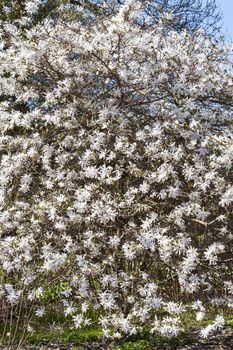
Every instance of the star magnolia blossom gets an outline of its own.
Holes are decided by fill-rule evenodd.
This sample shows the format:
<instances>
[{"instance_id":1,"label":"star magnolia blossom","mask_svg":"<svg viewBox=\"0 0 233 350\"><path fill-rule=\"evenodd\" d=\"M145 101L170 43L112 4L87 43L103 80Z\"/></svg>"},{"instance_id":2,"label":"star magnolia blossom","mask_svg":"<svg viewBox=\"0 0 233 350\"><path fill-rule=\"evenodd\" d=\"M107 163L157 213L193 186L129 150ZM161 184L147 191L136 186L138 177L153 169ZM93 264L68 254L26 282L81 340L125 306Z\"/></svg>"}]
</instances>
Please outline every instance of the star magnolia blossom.
<instances>
[{"instance_id":1,"label":"star magnolia blossom","mask_svg":"<svg viewBox=\"0 0 233 350\"><path fill-rule=\"evenodd\" d=\"M0 198L1 214L0 265L5 279L0 288L2 298L11 303L16 303L23 298L29 303L34 300L36 316L43 316L45 310L43 302L46 288L65 283L61 297L64 313L78 327L89 323L88 312L95 309L106 336L113 328L117 334L133 334L146 324L152 331L167 335L177 335L182 326L182 315L196 305L197 319L202 319L212 300L221 300L222 304L232 307L232 226L233 214L231 208L233 188L232 168L233 156L232 112L233 82L227 49L218 46L199 31L194 36L185 31L178 33L164 29L163 23L151 26L149 17L141 24L143 16L143 1L128 1L107 16L92 16L81 5L73 16L69 16L69 9L62 8L59 19L48 19L28 30L19 24L9 26L1 22L0 80L1 84L0 115ZM224 322L222 316L218 316L213 326L202 331L204 336ZM166 317L154 316L165 311ZM29 1L28 11L34 11Z\"/></svg>"}]
</instances>

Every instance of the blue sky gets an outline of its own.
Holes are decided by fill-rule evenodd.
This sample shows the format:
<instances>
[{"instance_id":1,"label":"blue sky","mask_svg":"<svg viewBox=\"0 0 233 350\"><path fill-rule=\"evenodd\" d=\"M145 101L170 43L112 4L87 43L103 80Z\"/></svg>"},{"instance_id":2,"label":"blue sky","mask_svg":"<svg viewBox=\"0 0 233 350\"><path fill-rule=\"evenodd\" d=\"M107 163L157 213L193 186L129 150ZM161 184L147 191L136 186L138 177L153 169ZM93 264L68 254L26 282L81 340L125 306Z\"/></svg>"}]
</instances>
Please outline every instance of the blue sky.
<instances>
[{"instance_id":1,"label":"blue sky","mask_svg":"<svg viewBox=\"0 0 233 350\"><path fill-rule=\"evenodd\" d=\"M233 0L216 0L216 3L218 6L223 15L223 33L227 35L228 42L229 41L233 41Z\"/></svg>"}]
</instances>

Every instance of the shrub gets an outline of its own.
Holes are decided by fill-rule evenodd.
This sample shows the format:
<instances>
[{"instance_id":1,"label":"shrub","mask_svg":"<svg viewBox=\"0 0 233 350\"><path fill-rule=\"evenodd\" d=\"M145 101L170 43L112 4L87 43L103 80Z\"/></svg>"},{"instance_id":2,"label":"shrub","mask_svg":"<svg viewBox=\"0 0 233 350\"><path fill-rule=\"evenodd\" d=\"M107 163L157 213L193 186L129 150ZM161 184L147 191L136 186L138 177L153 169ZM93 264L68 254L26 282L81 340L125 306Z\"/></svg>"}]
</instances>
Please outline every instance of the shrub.
<instances>
[{"instance_id":1,"label":"shrub","mask_svg":"<svg viewBox=\"0 0 233 350\"><path fill-rule=\"evenodd\" d=\"M164 27L165 16L157 25L151 25L151 18L145 14L142 1L129 0L102 15L91 13L81 6L77 8L77 13L70 17L66 8L61 8L60 18L49 19L27 30L21 25L2 25L1 34L8 42L3 41L0 54L1 66L1 127L0 198L1 210L0 221L2 230L0 243L1 295L14 314L22 309L27 327L33 315L42 316L57 297L67 319L72 319L76 329L92 323L88 315L94 310L105 334L119 337L136 333L146 325L151 331L170 336L177 335L182 328L182 314L195 309L197 319L201 320L212 304L232 307L232 192L232 80L228 50L219 46L199 30L193 36L184 30L180 34ZM215 323L202 331L203 335L223 325L223 317L217 314ZM55 298L44 298L53 290ZM58 284L67 287L55 289Z\"/></svg>"}]
</instances>

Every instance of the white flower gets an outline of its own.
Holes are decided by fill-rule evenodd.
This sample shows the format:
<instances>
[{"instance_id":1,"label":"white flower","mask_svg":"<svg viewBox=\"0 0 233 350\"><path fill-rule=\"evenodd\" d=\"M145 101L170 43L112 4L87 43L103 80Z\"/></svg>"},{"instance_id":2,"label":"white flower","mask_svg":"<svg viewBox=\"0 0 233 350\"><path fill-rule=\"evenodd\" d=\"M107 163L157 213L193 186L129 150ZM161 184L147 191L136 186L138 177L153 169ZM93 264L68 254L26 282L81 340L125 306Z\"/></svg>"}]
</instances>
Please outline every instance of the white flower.
<instances>
[{"instance_id":1,"label":"white flower","mask_svg":"<svg viewBox=\"0 0 233 350\"><path fill-rule=\"evenodd\" d=\"M207 338L209 334L213 331L213 327L212 325L208 325L208 326L203 329L202 329L200 333L203 338Z\"/></svg>"},{"instance_id":2,"label":"white flower","mask_svg":"<svg viewBox=\"0 0 233 350\"><path fill-rule=\"evenodd\" d=\"M45 270L51 271L55 271L56 270L62 265L63 265L66 260L67 256L67 254L65 253L60 254L58 253L52 253L54 254L50 254L45 260L42 268Z\"/></svg>"},{"instance_id":3,"label":"white flower","mask_svg":"<svg viewBox=\"0 0 233 350\"><path fill-rule=\"evenodd\" d=\"M45 313L45 308L43 307L41 307L37 309L35 313L37 315L35 316L42 317Z\"/></svg>"},{"instance_id":4,"label":"white flower","mask_svg":"<svg viewBox=\"0 0 233 350\"><path fill-rule=\"evenodd\" d=\"M196 313L196 320L199 321L203 320L204 316L205 318L205 313L201 311L200 311Z\"/></svg>"},{"instance_id":5,"label":"white flower","mask_svg":"<svg viewBox=\"0 0 233 350\"><path fill-rule=\"evenodd\" d=\"M14 304L19 298L22 293L22 290L15 290L13 286L8 284L6 284L5 287L7 294L7 300L12 304Z\"/></svg>"},{"instance_id":6,"label":"white flower","mask_svg":"<svg viewBox=\"0 0 233 350\"><path fill-rule=\"evenodd\" d=\"M115 301L114 295L110 292L103 292L99 294L99 297L100 303L103 307L106 311L106 309L109 310L113 308L114 307Z\"/></svg>"},{"instance_id":7,"label":"white flower","mask_svg":"<svg viewBox=\"0 0 233 350\"><path fill-rule=\"evenodd\" d=\"M201 331L201 335L203 338L207 338L210 333L222 328L224 324L224 317L220 315L218 315L217 317L216 315L215 321L214 323L209 325L203 329Z\"/></svg>"},{"instance_id":8,"label":"white flower","mask_svg":"<svg viewBox=\"0 0 233 350\"><path fill-rule=\"evenodd\" d=\"M31 1L27 1L25 7L26 11L30 14L35 14L38 10L39 5L41 4L41 0L35 0Z\"/></svg>"},{"instance_id":9,"label":"white flower","mask_svg":"<svg viewBox=\"0 0 233 350\"><path fill-rule=\"evenodd\" d=\"M233 201L233 187L230 187L225 193L224 192L220 201L220 205L222 206L226 206L230 205Z\"/></svg>"},{"instance_id":10,"label":"white flower","mask_svg":"<svg viewBox=\"0 0 233 350\"><path fill-rule=\"evenodd\" d=\"M75 329L76 328L81 328L82 325L84 321L83 315L79 314L76 315L72 317L73 319Z\"/></svg>"},{"instance_id":11,"label":"white flower","mask_svg":"<svg viewBox=\"0 0 233 350\"><path fill-rule=\"evenodd\" d=\"M127 259L131 260L135 259L136 255L136 251L135 248L130 245L131 244L125 243L122 247L124 254Z\"/></svg>"},{"instance_id":12,"label":"white flower","mask_svg":"<svg viewBox=\"0 0 233 350\"><path fill-rule=\"evenodd\" d=\"M35 329L30 325L27 326L27 331L30 333L34 333L35 331Z\"/></svg>"},{"instance_id":13,"label":"white flower","mask_svg":"<svg viewBox=\"0 0 233 350\"><path fill-rule=\"evenodd\" d=\"M86 167L84 171L85 176L88 178L96 178L98 175L98 170L97 168L93 166L88 166L90 167Z\"/></svg>"},{"instance_id":14,"label":"white flower","mask_svg":"<svg viewBox=\"0 0 233 350\"><path fill-rule=\"evenodd\" d=\"M120 238L118 236L114 236L109 239L109 243L110 247L115 248L118 246L119 246L120 242Z\"/></svg>"},{"instance_id":15,"label":"white flower","mask_svg":"<svg viewBox=\"0 0 233 350\"><path fill-rule=\"evenodd\" d=\"M32 176L27 174L26 174L22 176L21 180L20 191L24 193L28 192L30 185L32 181Z\"/></svg>"},{"instance_id":16,"label":"white flower","mask_svg":"<svg viewBox=\"0 0 233 350\"><path fill-rule=\"evenodd\" d=\"M216 242L211 245L205 250L204 255L206 259L207 260L208 260L210 264L214 264L216 263L218 259L217 254L224 252L225 248L223 244L220 244Z\"/></svg>"},{"instance_id":17,"label":"white flower","mask_svg":"<svg viewBox=\"0 0 233 350\"><path fill-rule=\"evenodd\" d=\"M64 311L65 316L71 315L72 314L76 312L77 310L77 308L73 306L71 305L73 304L67 304L67 305Z\"/></svg>"}]
</instances>

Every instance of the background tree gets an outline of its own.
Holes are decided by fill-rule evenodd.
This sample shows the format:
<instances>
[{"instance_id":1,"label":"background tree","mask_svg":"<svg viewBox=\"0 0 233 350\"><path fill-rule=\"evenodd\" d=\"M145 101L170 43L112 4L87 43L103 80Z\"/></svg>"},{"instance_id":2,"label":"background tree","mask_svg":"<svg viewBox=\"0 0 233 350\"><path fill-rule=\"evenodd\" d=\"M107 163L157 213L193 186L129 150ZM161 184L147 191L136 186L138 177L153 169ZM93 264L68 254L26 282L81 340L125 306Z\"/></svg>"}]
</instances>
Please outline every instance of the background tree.
<instances>
[{"instance_id":1,"label":"background tree","mask_svg":"<svg viewBox=\"0 0 233 350\"><path fill-rule=\"evenodd\" d=\"M167 18L167 25L171 28L175 30L180 31L184 29L188 29L192 32L197 30L201 28L208 34L214 35L218 33L221 28L221 21L222 17L216 4L215 0L209 0L205 1L201 0L157 0L153 1L149 1L146 12L153 17L155 22L159 22L158 21L163 13L168 13L172 14L172 19Z\"/></svg>"}]
</instances>

